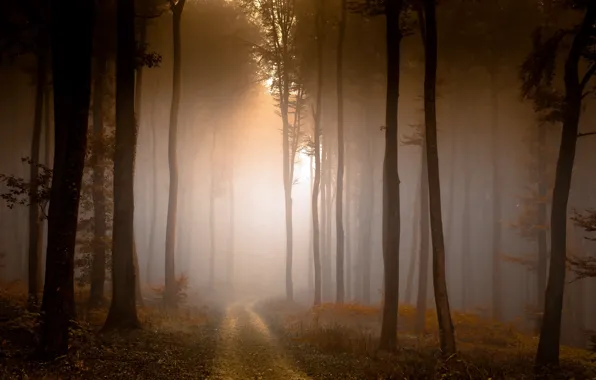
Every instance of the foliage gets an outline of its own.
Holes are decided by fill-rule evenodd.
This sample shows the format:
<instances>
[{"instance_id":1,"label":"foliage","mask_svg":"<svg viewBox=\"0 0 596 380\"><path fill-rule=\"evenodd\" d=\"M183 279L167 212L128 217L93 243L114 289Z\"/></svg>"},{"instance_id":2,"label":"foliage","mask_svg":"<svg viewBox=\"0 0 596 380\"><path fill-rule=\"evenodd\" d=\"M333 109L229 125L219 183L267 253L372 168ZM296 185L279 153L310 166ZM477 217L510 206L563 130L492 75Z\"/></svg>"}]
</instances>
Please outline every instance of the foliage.
<instances>
[{"instance_id":1,"label":"foliage","mask_svg":"<svg viewBox=\"0 0 596 380\"><path fill-rule=\"evenodd\" d=\"M596 256L582 257L584 258L574 257L568 257L568 263L570 264L573 271L576 275L577 279L590 278L596 277ZM596 231L596 210L592 209L588 209L584 214L581 214L576 211L572 219L576 225L582 228L589 233ZM587 240L596 241L596 238L590 237L585 237Z\"/></svg>"},{"instance_id":2,"label":"foliage","mask_svg":"<svg viewBox=\"0 0 596 380\"><path fill-rule=\"evenodd\" d=\"M187 302L188 294L187 295L188 287L188 277L185 273L181 273L176 279L176 292L178 300L177 304L184 304ZM165 283L157 286L153 286L150 288L154 295L159 299L163 299L163 295L165 290Z\"/></svg>"},{"instance_id":3,"label":"foliage","mask_svg":"<svg viewBox=\"0 0 596 380\"><path fill-rule=\"evenodd\" d=\"M399 351L394 354L382 354L377 352L380 308L375 306L326 304L309 310L297 310L295 306L281 305L273 301L261 307L268 313L283 314L283 333L290 336L292 345L288 345L299 362L308 362L315 354L317 366L322 365L324 357L331 356L343 366L349 366L349 374L361 373L374 374L370 376L361 375L357 378L456 379L522 379L533 378L534 370L533 362L536 342L534 338L519 333L514 326L497 322L469 313L453 313L460 349L457 355L442 360L437 355L436 349L438 338L436 316L432 310L427 311L427 334L420 336L412 334L416 312L414 307L402 305L399 309L400 316ZM581 378L594 376L596 369L588 351L562 347L561 378ZM337 369L326 368L325 373L336 373ZM327 313L326 318L319 316L323 312Z\"/></svg>"},{"instance_id":4,"label":"foliage","mask_svg":"<svg viewBox=\"0 0 596 380\"><path fill-rule=\"evenodd\" d=\"M42 215L47 218L46 210L50 199L52 173L52 169L40 163L36 164L38 171L38 177L34 184L38 185L34 188L31 183L22 178L11 175L0 174L0 182L4 183L6 188L4 192L0 194L0 198L6 202L8 208L12 209L18 205L30 207L33 204L37 205L40 209ZM29 165L34 164L29 157L25 157L20 160Z\"/></svg>"}]
</instances>

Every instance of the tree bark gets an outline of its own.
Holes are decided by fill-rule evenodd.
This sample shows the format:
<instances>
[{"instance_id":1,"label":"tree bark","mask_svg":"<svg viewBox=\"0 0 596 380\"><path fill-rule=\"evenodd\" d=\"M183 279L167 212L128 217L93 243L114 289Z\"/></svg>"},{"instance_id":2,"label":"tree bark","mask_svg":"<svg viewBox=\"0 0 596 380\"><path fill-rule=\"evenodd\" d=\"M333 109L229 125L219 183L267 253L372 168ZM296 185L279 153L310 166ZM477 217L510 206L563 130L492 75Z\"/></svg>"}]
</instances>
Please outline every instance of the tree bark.
<instances>
[{"instance_id":1,"label":"tree bark","mask_svg":"<svg viewBox=\"0 0 596 380\"><path fill-rule=\"evenodd\" d=\"M28 259L28 306L30 309L38 304L38 296L42 282L41 265L42 260L40 246L43 246L43 220L40 211L40 201L37 196L39 188L38 177L39 172L41 140L43 120L44 95L47 82L46 74L47 72L47 55L48 51L47 46L46 36L40 32L39 43L37 55L36 90L35 101L34 120L30 151L31 159L30 169L29 212L29 236Z\"/></svg>"},{"instance_id":2,"label":"tree bark","mask_svg":"<svg viewBox=\"0 0 596 380\"><path fill-rule=\"evenodd\" d=\"M435 0L425 0L424 4L425 22L425 73L424 88L425 120L426 128L425 133L427 152L430 216L433 259L433 277L434 291L438 322L440 343L442 354L447 356L455 353L456 347L453 324L451 318L446 282L445 263L445 251L443 231L441 199L436 117L436 86L437 52L436 5Z\"/></svg>"},{"instance_id":3,"label":"tree bark","mask_svg":"<svg viewBox=\"0 0 596 380\"><path fill-rule=\"evenodd\" d=\"M345 266L344 259L345 241L343 221L343 207L344 167L344 117L343 80L343 52L346 24L346 7L345 0L341 0L341 10L340 14L337 51L337 120L338 130L337 134L338 142L338 157L337 180L336 207L336 237L337 241L336 252L336 303L342 303L345 301L345 293L344 272Z\"/></svg>"},{"instance_id":4,"label":"tree bark","mask_svg":"<svg viewBox=\"0 0 596 380\"><path fill-rule=\"evenodd\" d=\"M537 128L538 136L538 193L539 201L538 206L537 225L540 226L537 232L537 243L538 253L536 282L536 294L537 298L536 303L538 310L544 310L544 297L546 289L548 260L547 225L547 217L548 213L547 206L547 190L548 186L546 182L546 126L540 126ZM542 317L537 315L535 330L539 334L542 324Z\"/></svg>"},{"instance_id":5,"label":"tree bark","mask_svg":"<svg viewBox=\"0 0 596 380\"><path fill-rule=\"evenodd\" d=\"M135 265L134 201L134 180L137 131L134 109L135 93L135 8L133 0L119 0L117 4L117 27L116 94L116 125L114 163L114 208L112 250L112 299L108 315L105 322L104 329L134 329L139 327L139 322L137 317L136 302L137 271Z\"/></svg>"},{"instance_id":6,"label":"tree bark","mask_svg":"<svg viewBox=\"0 0 596 380\"><path fill-rule=\"evenodd\" d=\"M55 132L54 176L52 184L48 226L48 240L45 281L42 305L42 322L40 343L37 354L42 358L53 359L68 352L68 340L70 320L74 319L74 254L81 183L85 160L90 94L92 40L93 36L93 0L65 0L51 3L52 26L51 37L54 96Z\"/></svg>"},{"instance_id":7,"label":"tree bark","mask_svg":"<svg viewBox=\"0 0 596 380\"><path fill-rule=\"evenodd\" d=\"M94 231L93 254L89 303L89 307L97 307L102 305L104 300L104 290L106 266L106 210L104 186L105 176L105 146L103 104L107 65L107 57L105 49L105 41L96 36L94 77L93 82L93 107L92 111L93 137L92 155L90 162L93 172L93 186L92 193L94 213ZM104 13L99 9L98 14ZM102 34L99 30L96 34Z\"/></svg>"},{"instance_id":8,"label":"tree bark","mask_svg":"<svg viewBox=\"0 0 596 380\"><path fill-rule=\"evenodd\" d=\"M213 289L215 286L215 258L216 254L215 235L215 201L216 195L215 172L215 162L216 132L215 127L212 131L212 147L210 156L211 168L210 195L209 193L209 222L210 244L209 267L209 284Z\"/></svg>"},{"instance_id":9,"label":"tree bark","mask_svg":"<svg viewBox=\"0 0 596 380\"><path fill-rule=\"evenodd\" d=\"M492 207L493 211L492 222L492 316L495 321L502 321L502 285L501 280L502 276L501 272L502 236L501 218L502 220L500 185L501 185L500 166L499 162L500 158L499 149L499 115L498 80L496 68L492 67L490 72L491 86L491 106L492 110L491 123L492 179Z\"/></svg>"},{"instance_id":10,"label":"tree bark","mask_svg":"<svg viewBox=\"0 0 596 380\"><path fill-rule=\"evenodd\" d=\"M426 142L423 142L421 148L421 167L420 190L420 216L419 225L420 235L419 258L418 287L416 308L417 312L415 330L417 334L423 334L425 330L428 290L428 283L429 245L430 241L429 230L429 217L430 213L429 206L429 192L428 169L428 164Z\"/></svg>"},{"instance_id":11,"label":"tree bark","mask_svg":"<svg viewBox=\"0 0 596 380\"><path fill-rule=\"evenodd\" d=\"M583 21L575 36L565 64L564 82L565 86L565 96L563 114L563 124L555 177L555 183L553 193L551 219L551 257L547 287L545 295L543 320L536 358L536 366L559 365L560 338L562 311L566 272L566 240L567 208L574 162L584 86L579 82L579 62L582 54L589 42L591 33L596 17L596 3L589 1Z\"/></svg>"},{"instance_id":12,"label":"tree bark","mask_svg":"<svg viewBox=\"0 0 596 380\"><path fill-rule=\"evenodd\" d=\"M400 46L403 35L400 29L400 17L402 10L402 0L388 1L385 6L386 28L387 68L386 117L385 136L385 152L383 168L383 251L384 273L384 298L380 344L379 349L387 351L394 351L397 347L398 298L399 294L399 270L400 222L400 202L398 164L398 105L400 78Z\"/></svg>"},{"instance_id":13,"label":"tree bark","mask_svg":"<svg viewBox=\"0 0 596 380\"><path fill-rule=\"evenodd\" d=\"M175 268L176 230L178 195L178 181L177 144L178 115L179 111L181 91L181 18L183 10L185 4L185 0L179 0L176 2L170 0L172 15L173 13L173 76L172 81L173 85L169 124L168 157L170 178L166 232L165 277L164 304L166 308L177 308L177 286Z\"/></svg>"},{"instance_id":14,"label":"tree bark","mask_svg":"<svg viewBox=\"0 0 596 380\"><path fill-rule=\"evenodd\" d=\"M318 202L321 183L321 122L323 87L323 67L324 25L324 0L317 0L315 27L317 38L316 51L317 49L317 78L316 103L314 114L314 181L312 189L311 210L312 220L313 242L314 280L314 305L321 305L322 295L322 270L321 266L319 210Z\"/></svg>"}]
</instances>

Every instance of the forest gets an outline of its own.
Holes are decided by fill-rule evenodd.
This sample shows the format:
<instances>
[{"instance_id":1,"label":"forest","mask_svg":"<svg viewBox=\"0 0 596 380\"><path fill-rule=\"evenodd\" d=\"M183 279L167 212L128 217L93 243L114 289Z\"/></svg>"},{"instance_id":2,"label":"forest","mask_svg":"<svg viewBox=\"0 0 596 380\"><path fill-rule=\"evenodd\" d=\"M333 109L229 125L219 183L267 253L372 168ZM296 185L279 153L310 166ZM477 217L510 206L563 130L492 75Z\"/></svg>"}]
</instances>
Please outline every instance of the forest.
<instances>
[{"instance_id":1,"label":"forest","mask_svg":"<svg viewBox=\"0 0 596 380\"><path fill-rule=\"evenodd\" d=\"M0 379L595 379L596 371L596 178L589 169L596 160L596 0L1 0L0 5Z\"/></svg>"}]
</instances>

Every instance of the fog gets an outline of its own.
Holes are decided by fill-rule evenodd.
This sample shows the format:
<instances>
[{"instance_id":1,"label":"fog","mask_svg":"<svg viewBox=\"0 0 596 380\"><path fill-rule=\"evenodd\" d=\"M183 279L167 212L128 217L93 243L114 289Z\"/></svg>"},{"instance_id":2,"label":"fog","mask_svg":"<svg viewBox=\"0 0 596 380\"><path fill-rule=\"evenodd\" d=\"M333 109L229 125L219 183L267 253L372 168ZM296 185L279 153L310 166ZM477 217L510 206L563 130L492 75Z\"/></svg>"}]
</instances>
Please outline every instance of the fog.
<instances>
[{"instance_id":1,"label":"fog","mask_svg":"<svg viewBox=\"0 0 596 380\"><path fill-rule=\"evenodd\" d=\"M182 15L181 88L177 148L179 179L175 258L176 276L187 275L189 300L212 303L285 296L286 239L282 155L282 125L278 103L261 72L253 48L262 41L260 32L231 1L189 1ZM500 198L502 307L504 321L522 320L531 329L527 311L537 307L536 274L518 261L536 255L536 241L522 237L515 225L527 210L523 200L537 185L530 172L532 145L539 127L532 103L520 96L520 66L532 48L532 32L545 18L525 0L479 13L477 25L460 26L469 20L460 4L438 8L439 54L437 110L442 208L446 246L447 285L452 309L491 315L493 262L493 197ZM382 227L385 85L384 18L349 14L347 20L344 78L345 177L344 182L344 223L346 251L346 301L381 303L383 291ZM147 47L161 56L159 67L143 69L134 187L135 205L135 238L142 289L163 286L169 185L168 133L172 92L172 15L166 12L148 20ZM401 208L400 301L415 304L419 263L421 146L406 143L424 121L423 105L424 57L417 28L403 39L399 110L399 167ZM319 200L323 268L323 302L335 301L337 137L336 59L337 1L328 1L325 31L322 114L323 150L329 158L323 160L321 196L326 195L327 212ZM36 61L27 55L0 64L0 172L28 179L29 167L20 158L30 156L35 87L27 70ZM292 264L294 299L307 305L313 302L311 189L311 159L305 150L298 150L292 187L293 259ZM0 204L0 280L8 282L27 279L27 207L19 206L9 209L4 199ZM568 340L574 344L585 330L596 329L595 278L569 283L564 318ZM298 23L296 60L306 67L301 73L306 89L302 131L306 139L312 137L315 98L314 35L309 5L303 5L303 23ZM569 214L596 207L593 165L596 159L596 137L579 138L569 204ZM595 244L586 239L587 232L568 221L568 250L582 256L593 255ZM554 168L561 130L558 124L547 127L547 145L554 153L548 155L548 167ZM593 132L595 117L591 99L586 100L579 132ZM369 297L363 293L362 256L371 257ZM554 22L558 27L577 22L579 15L569 12ZM493 191L493 163L499 167L498 193ZM434 308L432 278L429 274L428 308ZM491 150L494 122L497 127L496 155ZM114 130L113 115L105 120L106 130ZM554 86L561 86L563 75L558 75ZM113 76L114 62L109 60L109 70ZM370 242L365 238L370 227Z\"/></svg>"}]
</instances>

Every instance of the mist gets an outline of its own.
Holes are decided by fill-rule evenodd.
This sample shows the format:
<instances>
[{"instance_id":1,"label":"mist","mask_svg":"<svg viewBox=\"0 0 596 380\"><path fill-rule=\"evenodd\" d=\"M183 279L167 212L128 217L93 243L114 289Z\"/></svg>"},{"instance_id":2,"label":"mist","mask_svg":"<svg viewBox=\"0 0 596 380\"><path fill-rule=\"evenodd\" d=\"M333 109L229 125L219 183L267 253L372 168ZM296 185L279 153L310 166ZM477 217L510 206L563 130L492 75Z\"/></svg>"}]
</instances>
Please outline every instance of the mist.
<instances>
[{"instance_id":1,"label":"mist","mask_svg":"<svg viewBox=\"0 0 596 380\"><path fill-rule=\"evenodd\" d=\"M282 58L271 58L271 33L259 1L181 1L179 91L175 153L178 174L173 253L176 284L183 284L184 304L224 311L232 305L283 300L306 310L314 305L343 304L382 309L387 305L384 256L384 215L392 201L384 190L389 103L387 40L388 17L347 4L340 67L337 61L342 2L338 0L288 2L292 16ZM452 315L466 314L513 326L523 334L538 335L548 303L549 267L541 267L540 254L551 255L552 202L564 122L551 116L526 89L529 67L543 67L530 59L540 43L560 30L580 25L587 11L540 4L533 1L445 2L437 7L436 121L440 193L435 192L427 166L428 93L425 89L425 37L420 35L421 11L414 5L400 10L399 99L397 105L397 161L399 217L396 279L401 327L401 306L436 310L433 270L433 194L440 194L448 306ZM171 167L171 133L175 69L173 35L174 5L158 2L137 6L135 37L141 60L152 60L136 65L135 115L137 127L134 157L134 268L138 302L159 308L170 287L166 260ZM0 174L30 182L30 165L21 158L30 157L36 114L36 54L9 51L0 63ZM567 258L589 259L594 256L593 234L576 217L596 208L592 165L596 159L592 87L586 86L586 96L582 99L564 232ZM98 62L104 60L103 130L105 142L103 165L107 225L105 239L112 242L116 183L114 151L118 151L117 114L116 1L110 1L95 20L91 75L95 79ZM0 285L26 283L29 275L29 206L11 200L11 183L3 179L0 187ZM74 257L74 288L86 294L93 280L94 234L94 170L94 97L98 85L92 84L86 157L81 197ZM596 325L595 278L581 275L571 266L566 272L559 344L587 350ZM55 170L54 106L50 80L44 90L43 125L39 140L39 163ZM312 213L315 149L321 150L318 214L321 284L316 289ZM564 69L573 34L554 51L552 79L542 87L565 95ZM112 249L107 244L105 295L112 293ZM42 221L41 264L47 268L48 224ZM337 202L342 204L343 245L338 247ZM579 64L581 76L594 65L593 57L583 54ZM338 121L338 67L340 72L343 123ZM339 163L338 127L343 130L344 163ZM420 261L427 255L426 288L422 287ZM343 167L343 195L337 197L339 165ZM381 334L381 316L370 324L374 336ZM424 212L425 188L431 192L430 215ZM343 261L343 279L338 277L338 253ZM317 127L321 130L320 147L314 147ZM101 42L107 47L103 57L96 52ZM346 288L338 294L338 281Z\"/></svg>"}]
</instances>

